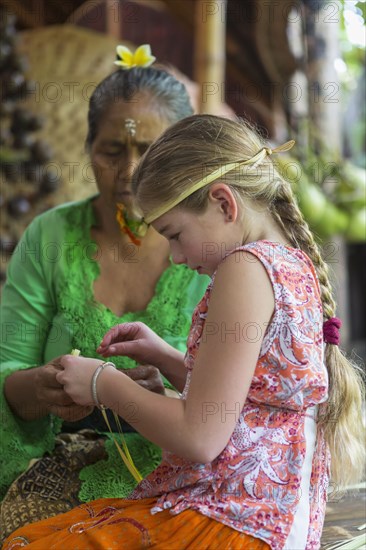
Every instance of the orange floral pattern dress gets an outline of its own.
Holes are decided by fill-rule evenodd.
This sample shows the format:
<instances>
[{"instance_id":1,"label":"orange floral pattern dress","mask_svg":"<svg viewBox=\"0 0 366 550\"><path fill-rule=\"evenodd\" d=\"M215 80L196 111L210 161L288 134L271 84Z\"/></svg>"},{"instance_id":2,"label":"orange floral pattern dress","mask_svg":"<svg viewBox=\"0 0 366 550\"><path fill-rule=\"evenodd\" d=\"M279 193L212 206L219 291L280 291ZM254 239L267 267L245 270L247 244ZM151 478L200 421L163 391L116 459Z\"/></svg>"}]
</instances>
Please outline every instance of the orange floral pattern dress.
<instances>
[{"instance_id":1,"label":"orange floral pattern dress","mask_svg":"<svg viewBox=\"0 0 366 550\"><path fill-rule=\"evenodd\" d=\"M37 549L88 548L127 548L193 549L302 550L315 550L319 548L325 509L330 457L322 432L316 425L316 418L328 397L328 380L323 358L322 311L319 286L314 268L305 254L299 250L266 241L259 241L239 248L230 253L243 254L246 261L253 261L253 254L262 262L272 283L275 297L275 312L264 336L258 361L243 411L237 411L238 421L226 448L211 464L193 463L165 451L161 465L139 484L128 500L102 499L83 505L65 514L19 529L5 543L4 550L13 550L27 546ZM195 358L202 338L214 278L194 312L185 361L188 370L186 384L182 398L187 398ZM260 338L260 327L240 327L239 337ZM222 414L234 413L223 409Z\"/></svg>"}]
</instances>

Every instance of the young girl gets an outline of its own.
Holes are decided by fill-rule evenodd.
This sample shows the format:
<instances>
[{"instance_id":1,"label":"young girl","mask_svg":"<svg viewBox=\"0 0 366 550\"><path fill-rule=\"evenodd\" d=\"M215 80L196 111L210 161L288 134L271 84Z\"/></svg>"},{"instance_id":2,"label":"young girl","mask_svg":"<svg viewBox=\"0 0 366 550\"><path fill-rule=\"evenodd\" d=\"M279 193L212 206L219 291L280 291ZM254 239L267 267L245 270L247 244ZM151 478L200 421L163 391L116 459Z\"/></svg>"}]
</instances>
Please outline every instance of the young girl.
<instances>
[{"instance_id":1,"label":"young girl","mask_svg":"<svg viewBox=\"0 0 366 550\"><path fill-rule=\"evenodd\" d=\"M80 548L239 549L319 549L332 456L332 482L340 487L362 476L364 458L361 381L355 369L342 355L338 347L340 322L336 317L325 263L292 195L290 185L278 175L270 156L293 146L291 142L273 151L245 124L207 115L189 117L168 129L148 150L134 174L134 191L148 223L169 240L173 260L213 277L205 295L195 310L185 357L167 344L142 323L129 323L116 326L105 335L98 352L103 356L126 355L139 362L155 365L183 394L180 400L148 392L107 362L66 355L58 380L72 399L81 405L93 403L114 409L145 437L165 449L162 464L138 485L128 500L102 499L81 506L68 513L17 530L4 546L8 550L29 544L31 548Z\"/></svg>"}]
</instances>

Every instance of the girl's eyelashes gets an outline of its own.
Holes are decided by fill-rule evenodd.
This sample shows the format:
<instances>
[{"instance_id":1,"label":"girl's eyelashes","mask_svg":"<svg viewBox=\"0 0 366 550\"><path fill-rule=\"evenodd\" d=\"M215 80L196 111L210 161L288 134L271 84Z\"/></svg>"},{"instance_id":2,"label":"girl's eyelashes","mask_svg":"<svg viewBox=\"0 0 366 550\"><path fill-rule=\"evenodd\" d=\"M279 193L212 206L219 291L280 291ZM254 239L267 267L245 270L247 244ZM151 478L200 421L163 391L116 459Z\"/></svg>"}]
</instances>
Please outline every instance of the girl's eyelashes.
<instances>
[{"instance_id":1,"label":"girl's eyelashes","mask_svg":"<svg viewBox=\"0 0 366 550\"><path fill-rule=\"evenodd\" d=\"M168 238L170 240L178 240L179 238L180 233L177 233L173 235Z\"/></svg>"}]
</instances>

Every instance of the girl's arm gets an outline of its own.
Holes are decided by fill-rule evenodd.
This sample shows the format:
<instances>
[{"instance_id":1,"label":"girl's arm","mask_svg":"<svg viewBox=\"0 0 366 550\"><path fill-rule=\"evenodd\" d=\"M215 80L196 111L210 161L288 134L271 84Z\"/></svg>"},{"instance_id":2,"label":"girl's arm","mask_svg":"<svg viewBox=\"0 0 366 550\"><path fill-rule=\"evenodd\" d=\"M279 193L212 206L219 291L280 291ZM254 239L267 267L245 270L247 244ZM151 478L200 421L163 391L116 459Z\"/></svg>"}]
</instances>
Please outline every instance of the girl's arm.
<instances>
[{"instance_id":1,"label":"girl's arm","mask_svg":"<svg viewBox=\"0 0 366 550\"><path fill-rule=\"evenodd\" d=\"M186 401L173 399L148 392L114 369L106 367L98 377L97 391L100 402L116 411L144 436L163 448L192 461L203 463L210 462L220 454L229 440L244 404L252 380L265 330L274 311L274 298L272 286L263 266L254 256L243 255L239 252L229 256L219 266L211 296L205 329L194 367L190 386ZM70 355L64 363L66 370L58 376L73 399L81 405L91 401L91 379L97 363L84 359L88 366L75 365Z\"/></svg>"}]
</instances>

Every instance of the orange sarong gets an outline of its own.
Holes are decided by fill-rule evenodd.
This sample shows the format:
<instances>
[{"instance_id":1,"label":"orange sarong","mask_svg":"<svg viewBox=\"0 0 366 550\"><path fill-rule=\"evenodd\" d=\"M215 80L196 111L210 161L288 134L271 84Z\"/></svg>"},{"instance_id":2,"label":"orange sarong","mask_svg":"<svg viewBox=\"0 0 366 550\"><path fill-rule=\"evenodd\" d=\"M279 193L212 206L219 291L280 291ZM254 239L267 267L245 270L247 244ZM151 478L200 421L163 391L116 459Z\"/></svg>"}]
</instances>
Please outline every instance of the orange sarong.
<instances>
[{"instance_id":1,"label":"orange sarong","mask_svg":"<svg viewBox=\"0 0 366 550\"><path fill-rule=\"evenodd\" d=\"M177 515L170 514L168 510L153 515L149 512L156 499L151 498L139 500L101 499L81 505L66 513L22 527L13 533L5 542L2 550L14 550L25 547L31 550L97 550L133 550L151 548L166 550L182 550L187 549L196 550L270 550L269 546L260 540L234 530L193 510L187 510Z\"/></svg>"}]
</instances>

